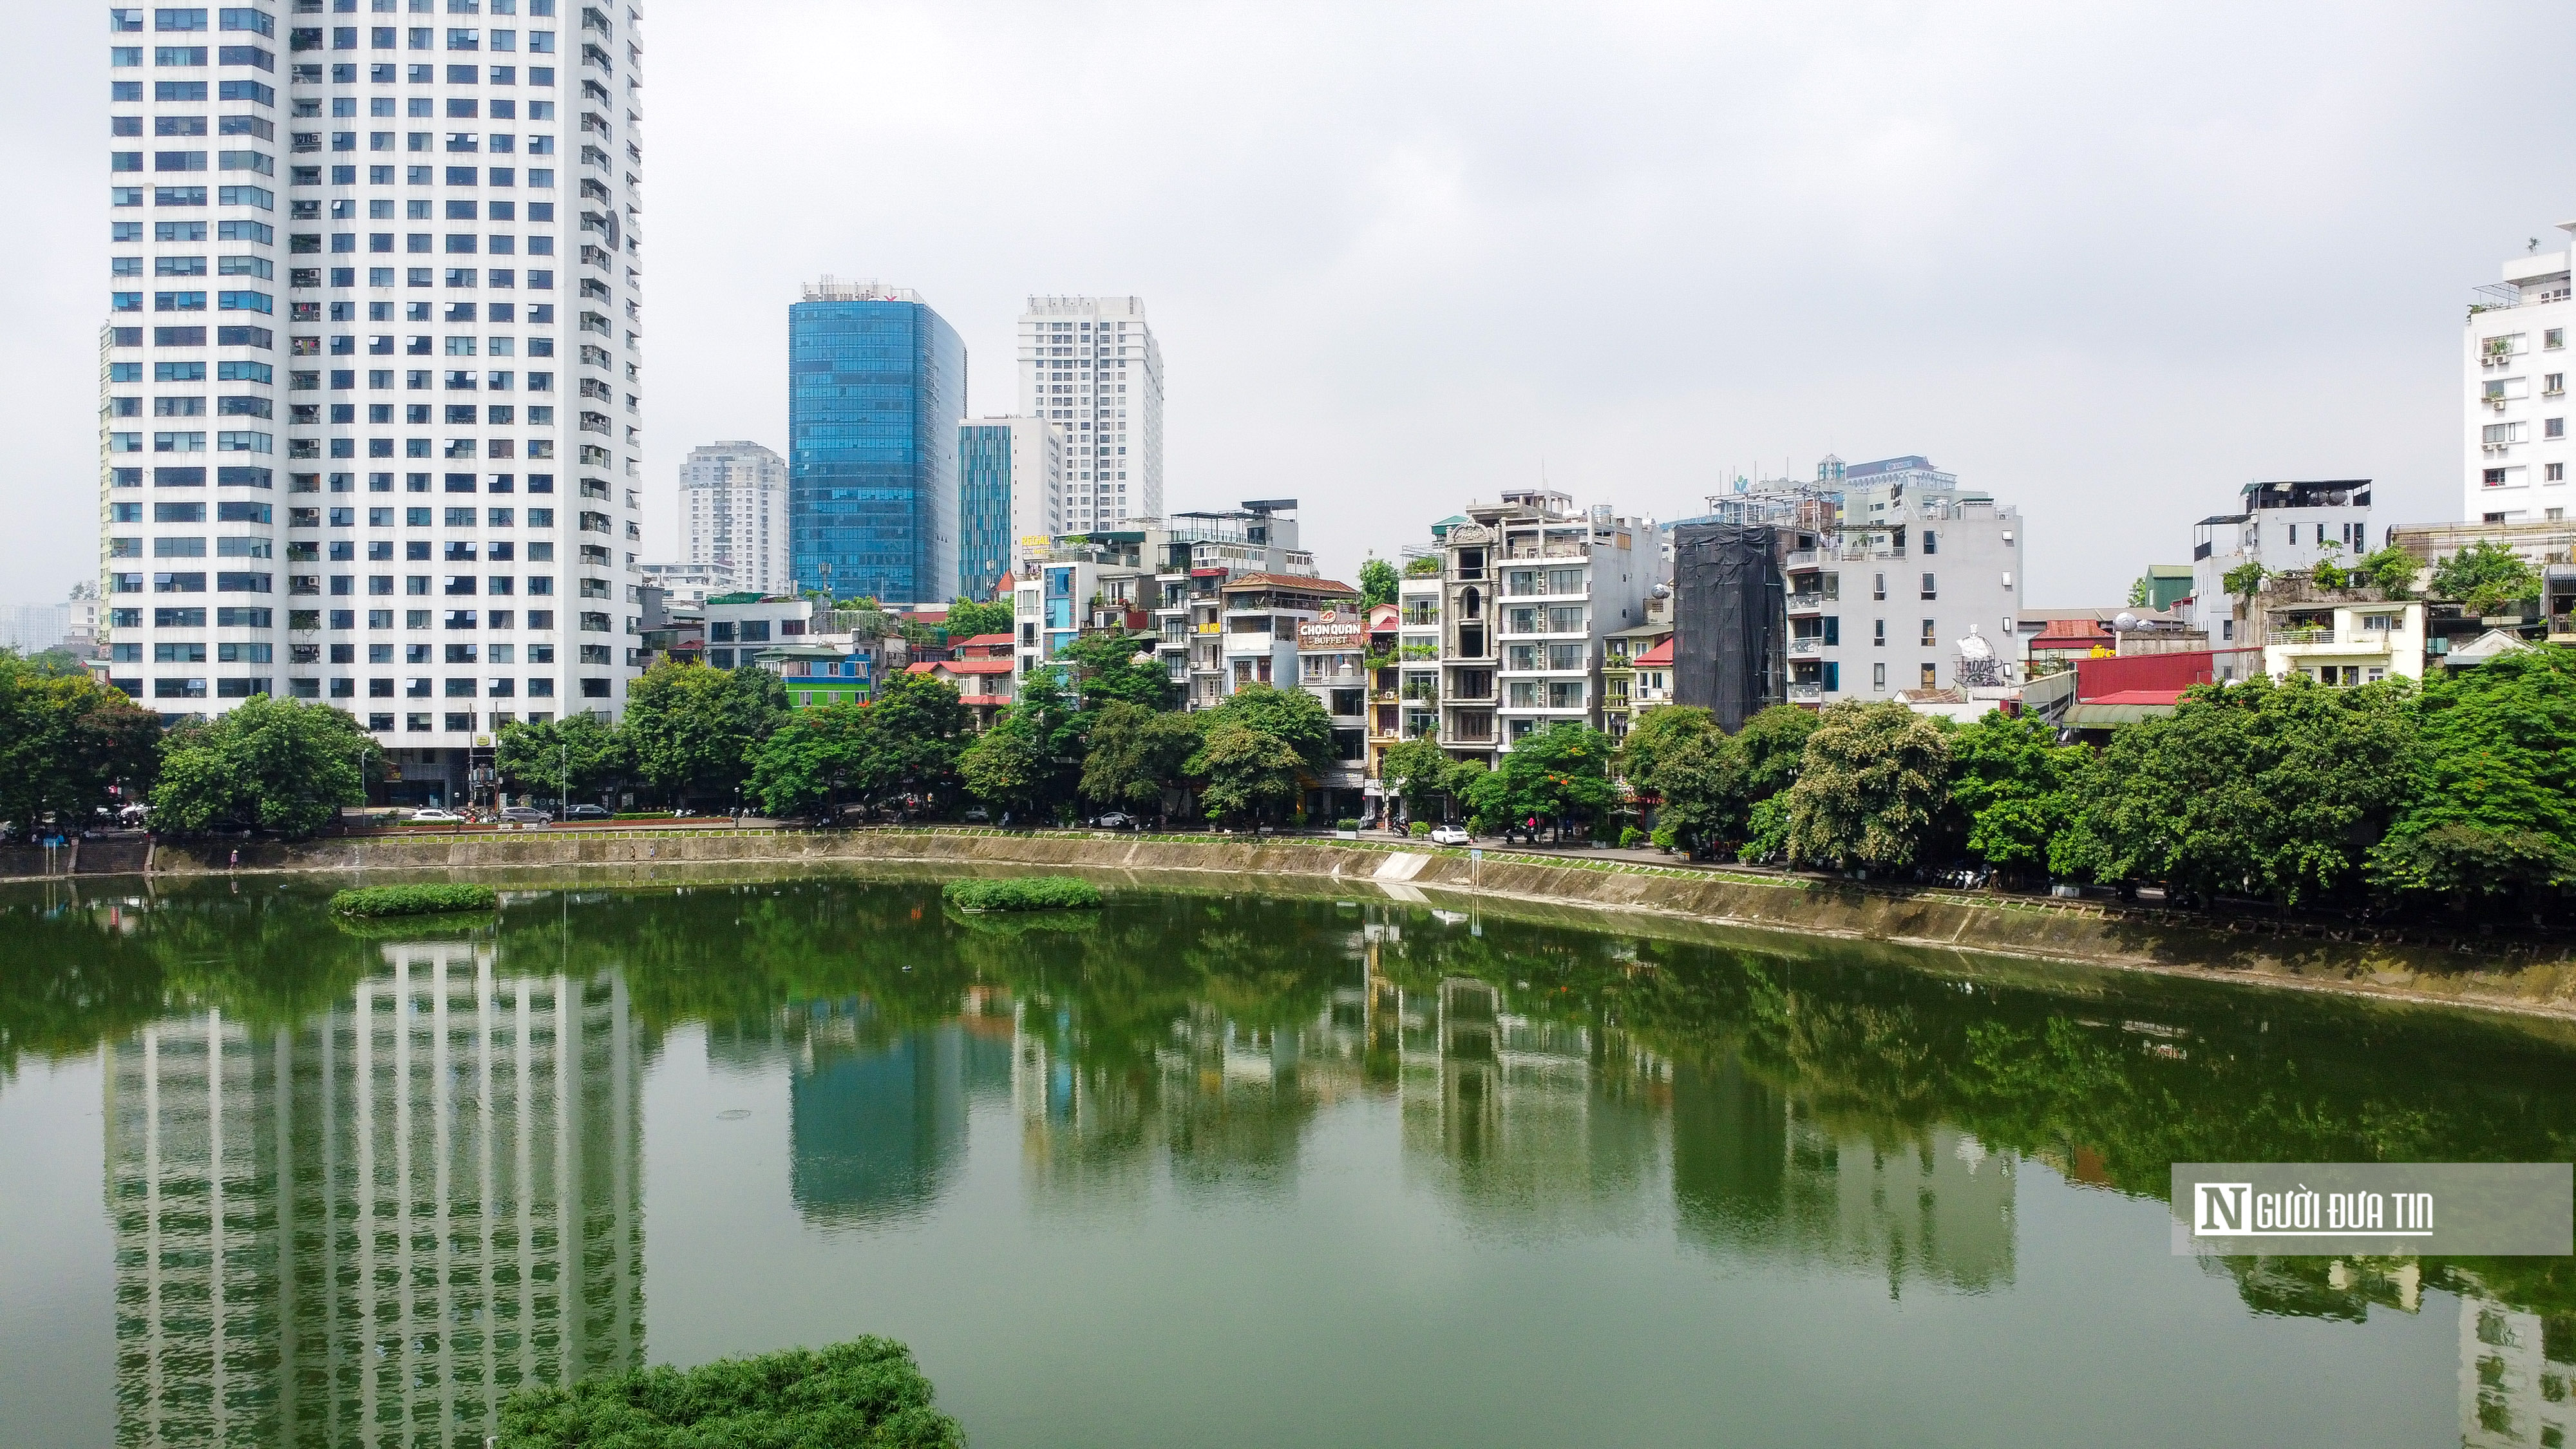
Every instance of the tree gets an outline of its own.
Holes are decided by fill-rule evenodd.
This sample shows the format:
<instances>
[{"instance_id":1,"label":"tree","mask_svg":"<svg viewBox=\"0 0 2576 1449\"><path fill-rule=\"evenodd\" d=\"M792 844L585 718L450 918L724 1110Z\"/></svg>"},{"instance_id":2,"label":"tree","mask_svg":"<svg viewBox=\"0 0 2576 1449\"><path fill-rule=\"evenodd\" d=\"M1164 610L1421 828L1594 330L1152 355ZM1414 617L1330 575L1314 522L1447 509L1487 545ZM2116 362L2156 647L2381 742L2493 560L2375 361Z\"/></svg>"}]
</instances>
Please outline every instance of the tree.
<instances>
[{"instance_id":1,"label":"tree","mask_svg":"<svg viewBox=\"0 0 2576 1449\"><path fill-rule=\"evenodd\" d=\"M1015 629L1014 600L1007 593L990 602L973 601L960 596L948 605L946 625L951 645L961 644L970 637L993 634L1012 634Z\"/></svg>"},{"instance_id":2,"label":"tree","mask_svg":"<svg viewBox=\"0 0 2576 1449\"><path fill-rule=\"evenodd\" d=\"M1152 638L1115 630L1081 635L1057 651L1056 659L1066 662L1073 671L1072 683L1083 709L1095 709L1114 701L1123 701L1158 710L1170 707L1173 688L1165 668L1154 658Z\"/></svg>"},{"instance_id":3,"label":"tree","mask_svg":"<svg viewBox=\"0 0 2576 1449\"><path fill-rule=\"evenodd\" d=\"M2404 896L2447 898L2457 910L2482 897L2547 901L2576 885L2576 650L2542 644L2508 652L2478 667L2427 679L2417 710L2418 731L2405 804L2369 857L2369 875L2380 888Z\"/></svg>"},{"instance_id":4,"label":"tree","mask_svg":"<svg viewBox=\"0 0 2576 1449\"><path fill-rule=\"evenodd\" d=\"M1371 557L1362 563L1359 573L1361 593L1360 607L1363 613L1379 605L1396 603L1400 585L1400 578L1393 564L1383 558Z\"/></svg>"},{"instance_id":5,"label":"tree","mask_svg":"<svg viewBox=\"0 0 2576 1449\"><path fill-rule=\"evenodd\" d=\"M2078 805L2074 787L2090 757L2081 745L2057 745L2054 729L2030 715L2011 717L1993 711L1950 736L1949 804L1965 818L1967 851L1998 869L2013 873L2047 867L2051 842L2070 825Z\"/></svg>"},{"instance_id":6,"label":"tree","mask_svg":"<svg viewBox=\"0 0 2576 1449\"><path fill-rule=\"evenodd\" d=\"M2342 589L2355 582L2353 572L2340 565L2341 545L2330 540L2319 545L2319 557L2309 573L2316 587L2326 589Z\"/></svg>"},{"instance_id":7,"label":"tree","mask_svg":"<svg viewBox=\"0 0 2576 1449\"><path fill-rule=\"evenodd\" d=\"M2388 600L2405 600L2413 597L2414 585L2421 567L2413 555L2393 544L2358 559L2351 572L2356 582L2379 587Z\"/></svg>"},{"instance_id":8,"label":"tree","mask_svg":"<svg viewBox=\"0 0 2576 1449\"><path fill-rule=\"evenodd\" d=\"M779 677L755 666L729 671L665 659L630 683L623 727L638 774L667 796L676 799L732 799L748 777L750 753L787 715L786 691Z\"/></svg>"},{"instance_id":9,"label":"tree","mask_svg":"<svg viewBox=\"0 0 2576 1449\"><path fill-rule=\"evenodd\" d=\"M2253 895L2285 905L2351 888L2359 880L2365 857L2408 792L2414 745L2411 687L2402 681L2337 690L2296 675L2284 684L2260 677L2242 684L2198 687L2187 693L2171 717L2145 720L2120 729L2077 787L2082 807L2052 858L2053 868L2107 882L2159 881L2194 896Z\"/></svg>"},{"instance_id":10,"label":"tree","mask_svg":"<svg viewBox=\"0 0 2576 1449\"><path fill-rule=\"evenodd\" d=\"M134 704L124 693L100 685L85 669L62 673L41 656L30 659L0 648L0 813L21 835L35 831L49 812L61 827L77 832L98 810L119 800L139 801L155 777L161 731L158 716Z\"/></svg>"},{"instance_id":11,"label":"tree","mask_svg":"<svg viewBox=\"0 0 2576 1449\"><path fill-rule=\"evenodd\" d=\"M160 779L151 796L157 825L182 832L198 832L224 826L264 828L291 839L304 839L335 820L342 805L365 803L365 781L382 768L382 751L352 716L332 706L256 696L209 722L184 725L163 739Z\"/></svg>"},{"instance_id":12,"label":"tree","mask_svg":"<svg viewBox=\"0 0 2576 1449\"><path fill-rule=\"evenodd\" d=\"M1184 784L1189 761L1201 744L1196 724L1189 714L1156 711L1128 702L1113 702L1100 709L1091 722L1079 785L1081 796L1104 806L1120 806L1139 813L1160 813L1167 792Z\"/></svg>"},{"instance_id":13,"label":"tree","mask_svg":"<svg viewBox=\"0 0 2576 1449\"><path fill-rule=\"evenodd\" d=\"M1796 781L1785 793L1788 851L1793 859L1821 862L1835 868L1868 867L1894 870L1911 864L1944 799L1949 750L1941 723L1892 701L1873 703L1847 700L1826 708L1808 738Z\"/></svg>"},{"instance_id":14,"label":"tree","mask_svg":"<svg viewBox=\"0 0 2576 1449\"><path fill-rule=\"evenodd\" d=\"M1018 815L1024 821L1043 818L1052 769L1035 730L1025 718L1007 714L981 733L959 753L958 774L967 791L991 810Z\"/></svg>"},{"instance_id":15,"label":"tree","mask_svg":"<svg viewBox=\"0 0 2576 1449\"><path fill-rule=\"evenodd\" d=\"M1489 819L1478 812L1472 801L1480 784L1491 772L1491 767L1481 757L1451 761L1441 776L1441 791L1470 810L1469 828L1479 835L1498 829L1505 822L1500 816Z\"/></svg>"},{"instance_id":16,"label":"tree","mask_svg":"<svg viewBox=\"0 0 2576 1449\"><path fill-rule=\"evenodd\" d=\"M858 738L860 752L845 782L865 799L879 801L899 796L918 796L935 803L959 787L959 759L973 733L973 717L952 684L931 675L903 672L882 680L863 709L866 726Z\"/></svg>"},{"instance_id":17,"label":"tree","mask_svg":"<svg viewBox=\"0 0 2576 1449\"><path fill-rule=\"evenodd\" d=\"M2508 546L2483 539L2439 561L2433 568L2431 586L2433 598L2463 603L2472 613L2487 614L2501 612L2506 606L2538 597L2542 585L2539 573Z\"/></svg>"},{"instance_id":18,"label":"tree","mask_svg":"<svg viewBox=\"0 0 2576 1449\"><path fill-rule=\"evenodd\" d=\"M792 711L787 720L749 750L746 794L768 816L785 818L828 814L865 766L873 733L867 705L835 703Z\"/></svg>"},{"instance_id":19,"label":"tree","mask_svg":"<svg viewBox=\"0 0 2576 1449\"><path fill-rule=\"evenodd\" d=\"M2222 586L2225 592L2249 605L2271 573L2260 562L2251 560L2227 571L2222 577Z\"/></svg>"},{"instance_id":20,"label":"tree","mask_svg":"<svg viewBox=\"0 0 2576 1449\"><path fill-rule=\"evenodd\" d=\"M515 722L502 728L496 740L496 765L505 783L515 791L551 797L561 791L566 800L599 796L612 789L633 771L628 736L583 712L544 723Z\"/></svg>"},{"instance_id":21,"label":"tree","mask_svg":"<svg viewBox=\"0 0 2576 1449\"><path fill-rule=\"evenodd\" d=\"M2144 575L2134 579L2130 586L2127 600L2129 607L2138 608L2147 606L2150 600L2150 589L2148 580Z\"/></svg>"},{"instance_id":22,"label":"tree","mask_svg":"<svg viewBox=\"0 0 2576 1449\"><path fill-rule=\"evenodd\" d=\"M1622 770L1633 789L1659 799L1658 824L1672 827L1696 848L1730 833L1740 825L1745 802L1744 748L1719 730L1710 711L1699 707L1659 706L1640 713L1621 746Z\"/></svg>"},{"instance_id":23,"label":"tree","mask_svg":"<svg viewBox=\"0 0 2576 1449\"><path fill-rule=\"evenodd\" d=\"M1381 781L1404 800L1409 819L1430 818L1442 794L1452 762L1432 735L1422 735L1400 741L1384 750L1380 766Z\"/></svg>"},{"instance_id":24,"label":"tree","mask_svg":"<svg viewBox=\"0 0 2576 1449\"><path fill-rule=\"evenodd\" d=\"M1796 781L1804 763L1807 742L1821 725L1820 713L1785 704L1771 706L1747 720L1735 737L1744 753L1746 799L1757 802L1787 790Z\"/></svg>"},{"instance_id":25,"label":"tree","mask_svg":"<svg viewBox=\"0 0 2576 1449\"><path fill-rule=\"evenodd\" d=\"M1204 780L1200 799L1210 815L1236 825L1264 820L1274 806L1296 799L1304 761L1296 748L1280 737L1250 724L1239 717L1208 720L1199 749L1186 764L1190 774Z\"/></svg>"},{"instance_id":26,"label":"tree","mask_svg":"<svg viewBox=\"0 0 2576 1449\"><path fill-rule=\"evenodd\" d=\"M685 1371L667 1365L592 1376L566 1385L532 1384L511 1394L500 1407L500 1442L515 1449L559 1449L612 1444L631 1449L748 1449L755 1445L863 1445L894 1449L962 1449L966 1441L956 1422L933 1407L933 1390L902 1343L865 1336L817 1351L792 1349L752 1358L719 1360Z\"/></svg>"},{"instance_id":27,"label":"tree","mask_svg":"<svg viewBox=\"0 0 2576 1449\"><path fill-rule=\"evenodd\" d=\"M1561 827L1570 820L1588 820L1612 804L1617 797L1606 773L1613 746L1602 732L1571 722L1561 722L1523 737L1501 756L1493 771L1471 786L1470 803L1479 816L1522 824L1534 817Z\"/></svg>"},{"instance_id":28,"label":"tree","mask_svg":"<svg viewBox=\"0 0 2576 1449\"><path fill-rule=\"evenodd\" d=\"M1316 696L1299 689L1284 689L1268 684L1244 685L1207 714L1206 729L1238 723L1273 736L1292 748L1309 771L1319 771L1333 760L1332 719Z\"/></svg>"}]
</instances>

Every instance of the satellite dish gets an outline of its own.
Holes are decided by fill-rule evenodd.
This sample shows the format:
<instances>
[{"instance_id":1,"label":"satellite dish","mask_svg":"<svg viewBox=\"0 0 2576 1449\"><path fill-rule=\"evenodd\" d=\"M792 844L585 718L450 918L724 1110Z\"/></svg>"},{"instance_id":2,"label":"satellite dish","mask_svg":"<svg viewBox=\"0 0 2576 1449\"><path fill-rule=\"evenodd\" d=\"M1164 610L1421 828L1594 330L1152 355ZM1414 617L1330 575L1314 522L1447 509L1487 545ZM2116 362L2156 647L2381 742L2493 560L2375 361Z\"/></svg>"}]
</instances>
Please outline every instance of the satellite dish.
<instances>
[{"instance_id":1,"label":"satellite dish","mask_svg":"<svg viewBox=\"0 0 2576 1449\"><path fill-rule=\"evenodd\" d=\"M2136 616L2124 610L2111 621L2108 627L2115 632L2126 632L2135 630L2140 626L2140 622Z\"/></svg>"}]
</instances>

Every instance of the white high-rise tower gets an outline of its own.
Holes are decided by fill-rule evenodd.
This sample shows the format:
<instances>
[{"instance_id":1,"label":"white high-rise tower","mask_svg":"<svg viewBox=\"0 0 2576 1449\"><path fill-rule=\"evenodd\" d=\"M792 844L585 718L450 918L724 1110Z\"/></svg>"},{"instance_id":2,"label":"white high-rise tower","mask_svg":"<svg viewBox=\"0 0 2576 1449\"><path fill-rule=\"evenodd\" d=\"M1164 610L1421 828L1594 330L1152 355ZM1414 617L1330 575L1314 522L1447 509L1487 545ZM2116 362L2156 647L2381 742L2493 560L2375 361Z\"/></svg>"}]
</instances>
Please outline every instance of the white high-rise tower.
<instances>
[{"instance_id":1,"label":"white high-rise tower","mask_svg":"<svg viewBox=\"0 0 2576 1449\"><path fill-rule=\"evenodd\" d=\"M680 508L686 562L693 565L717 565L729 569L734 589L782 592L792 590L788 529L788 471L785 459L767 447L748 441L721 441L692 449L682 469Z\"/></svg>"},{"instance_id":2,"label":"white high-rise tower","mask_svg":"<svg viewBox=\"0 0 2576 1449\"><path fill-rule=\"evenodd\" d=\"M1077 531L1135 519L1160 519L1163 509L1162 436L1163 367L1140 297L1031 297L1019 327L1020 412L1050 421L1065 437L1068 455L1061 475L1061 527Z\"/></svg>"},{"instance_id":3,"label":"white high-rise tower","mask_svg":"<svg viewBox=\"0 0 2576 1449\"><path fill-rule=\"evenodd\" d=\"M111 312L103 332L104 639L113 683L171 718L213 713L258 694L328 701L350 711L407 767L407 787L454 795L470 748L508 722L619 711L633 664L640 449L640 9L622 0L557 11L558 0L365 0L290 0L209 8L111 9Z\"/></svg>"}]
</instances>

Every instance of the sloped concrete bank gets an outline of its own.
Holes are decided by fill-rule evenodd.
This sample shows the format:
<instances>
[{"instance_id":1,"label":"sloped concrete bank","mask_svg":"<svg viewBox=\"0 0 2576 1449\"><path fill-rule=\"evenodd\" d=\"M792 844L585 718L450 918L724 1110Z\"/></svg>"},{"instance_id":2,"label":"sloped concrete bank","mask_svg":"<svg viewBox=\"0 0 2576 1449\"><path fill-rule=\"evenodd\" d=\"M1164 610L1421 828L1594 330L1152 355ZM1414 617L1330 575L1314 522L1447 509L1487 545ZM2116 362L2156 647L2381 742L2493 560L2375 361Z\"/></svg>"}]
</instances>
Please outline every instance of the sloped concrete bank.
<instances>
[{"instance_id":1,"label":"sloped concrete bank","mask_svg":"<svg viewBox=\"0 0 2576 1449\"><path fill-rule=\"evenodd\" d=\"M391 871L477 872L507 884L609 884L713 867L724 877L816 872L862 864L987 872L1038 867L1190 882L1204 889L1217 877L1259 888L1319 886L1520 915L1538 906L1624 913L1735 929L1888 943L2576 1017L2576 960L2565 948L2494 948L2406 932L2215 924L2186 913L2092 903L2000 898L1952 891L1488 852L1480 864L1459 851L1306 839L1271 841L935 828L918 830L579 831L391 837L243 847L241 871L343 874ZM161 846L152 854L154 874L184 877L226 872L229 845Z\"/></svg>"}]
</instances>

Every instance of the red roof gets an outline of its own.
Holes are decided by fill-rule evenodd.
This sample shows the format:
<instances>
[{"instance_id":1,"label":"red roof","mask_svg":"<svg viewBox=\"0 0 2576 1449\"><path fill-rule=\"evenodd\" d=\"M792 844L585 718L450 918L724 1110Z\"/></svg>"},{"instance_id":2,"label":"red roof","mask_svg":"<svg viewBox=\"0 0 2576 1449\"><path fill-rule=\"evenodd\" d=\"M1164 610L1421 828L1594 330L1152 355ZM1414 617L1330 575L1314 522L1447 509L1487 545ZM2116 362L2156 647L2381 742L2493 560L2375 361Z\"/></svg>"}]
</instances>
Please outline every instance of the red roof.
<instances>
[{"instance_id":1,"label":"red roof","mask_svg":"<svg viewBox=\"0 0 2576 1449\"><path fill-rule=\"evenodd\" d=\"M2183 690L2128 689L2080 701L2088 705L2174 706L2179 703Z\"/></svg>"},{"instance_id":2,"label":"red roof","mask_svg":"<svg viewBox=\"0 0 2576 1449\"><path fill-rule=\"evenodd\" d=\"M1634 657L1634 664L1641 666L1669 666L1674 662L1673 647L1673 640L1669 638L1660 642L1644 653Z\"/></svg>"},{"instance_id":3,"label":"red roof","mask_svg":"<svg viewBox=\"0 0 2576 1449\"><path fill-rule=\"evenodd\" d=\"M989 633L972 636L953 647L966 648L984 646L1007 646L1013 643L1013 636L1008 633Z\"/></svg>"},{"instance_id":4,"label":"red roof","mask_svg":"<svg viewBox=\"0 0 2576 1449\"><path fill-rule=\"evenodd\" d=\"M910 672L921 673L935 671L974 675L1008 673L1014 668L1013 661L1006 659L959 659L917 663L906 666Z\"/></svg>"}]
</instances>

